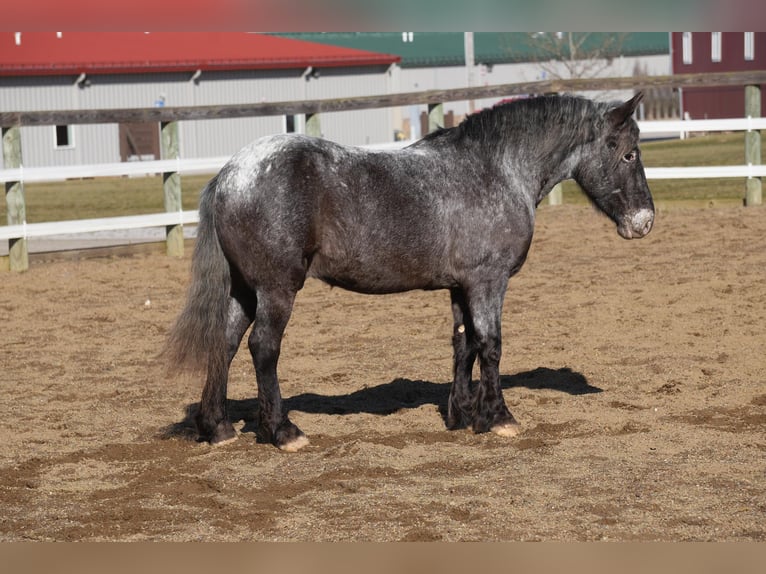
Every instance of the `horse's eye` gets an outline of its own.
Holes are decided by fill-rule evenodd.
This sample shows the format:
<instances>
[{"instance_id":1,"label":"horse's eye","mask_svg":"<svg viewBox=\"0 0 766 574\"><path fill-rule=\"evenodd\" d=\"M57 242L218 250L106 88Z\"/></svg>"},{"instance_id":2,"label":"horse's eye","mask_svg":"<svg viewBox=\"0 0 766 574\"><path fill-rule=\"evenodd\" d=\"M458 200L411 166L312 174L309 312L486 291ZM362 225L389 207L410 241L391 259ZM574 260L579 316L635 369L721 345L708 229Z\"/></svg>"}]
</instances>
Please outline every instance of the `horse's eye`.
<instances>
[{"instance_id":1,"label":"horse's eye","mask_svg":"<svg viewBox=\"0 0 766 574\"><path fill-rule=\"evenodd\" d=\"M622 160L628 163L631 163L635 161L637 157L637 153L634 149L632 151L626 154L622 157Z\"/></svg>"}]
</instances>

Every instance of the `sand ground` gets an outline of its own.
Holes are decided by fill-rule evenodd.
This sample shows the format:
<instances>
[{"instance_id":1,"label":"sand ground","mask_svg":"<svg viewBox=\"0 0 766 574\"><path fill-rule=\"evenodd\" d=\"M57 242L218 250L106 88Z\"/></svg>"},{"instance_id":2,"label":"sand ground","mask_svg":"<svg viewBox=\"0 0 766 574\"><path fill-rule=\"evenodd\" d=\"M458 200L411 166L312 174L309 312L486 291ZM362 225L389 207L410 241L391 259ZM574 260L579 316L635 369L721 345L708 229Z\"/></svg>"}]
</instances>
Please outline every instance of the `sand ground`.
<instances>
[{"instance_id":1,"label":"sand ground","mask_svg":"<svg viewBox=\"0 0 766 574\"><path fill-rule=\"evenodd\" d=\"M766 208L674 209L659 213L653 233L641 241L620 240L611 224L587 206L541 207L528 263L509 285L503 319L504 351L501 368L505 398L524 432L514 439L445 430L443 415L451 374L451 317L447 292L419 292L375 297L352 294L311 280L299 295L283 346L280 368L282 388L292 418L310 437L311 445L293 455L256 442L253 427L256 390L249 356L243 347L232 368L229 409L240 439L219 449L195 442L189 419L199 400L202 381L164 377L157 355L169 326L181 307L189 275L189 256L175 260L156 253L34 263L27 273L0 276L3 327L0 336L0 540L310 540L314 541L469 540L766 540Z\"/></svg>"}]
</instances>

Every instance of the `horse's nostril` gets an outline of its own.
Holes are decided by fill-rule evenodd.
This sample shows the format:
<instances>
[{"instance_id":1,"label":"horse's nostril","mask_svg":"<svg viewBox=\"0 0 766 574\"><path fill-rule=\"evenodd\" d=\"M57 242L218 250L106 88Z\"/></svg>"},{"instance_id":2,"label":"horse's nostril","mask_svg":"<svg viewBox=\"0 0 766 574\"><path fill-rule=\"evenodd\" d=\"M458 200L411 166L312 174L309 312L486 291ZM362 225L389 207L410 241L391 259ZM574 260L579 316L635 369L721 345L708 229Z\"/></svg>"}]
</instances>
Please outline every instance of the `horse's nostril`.
<instances>
[{"instance_id":1,"label":"horse's nostril","mask_svg":"<svg viewBox=\"0 0 766 574\"><path fill-rule=\"evenodd\" d=\"M648 234L652 229L654 218L654 214L652 210L642 209L635 214L632 218L632 227L638 237L642 237Z\"/></svg>"},{"instance_id":2,"label":"horse's nostril","mask_svg":"<svg viewBox=\"0 0 766 574\"><path fill-rule=\"evenodd\" d=\"M649 219L645 224L642 230L643 235L644 235L648 234L651 230L653 225L653 219Z\"/></svg>"}]
</instances>

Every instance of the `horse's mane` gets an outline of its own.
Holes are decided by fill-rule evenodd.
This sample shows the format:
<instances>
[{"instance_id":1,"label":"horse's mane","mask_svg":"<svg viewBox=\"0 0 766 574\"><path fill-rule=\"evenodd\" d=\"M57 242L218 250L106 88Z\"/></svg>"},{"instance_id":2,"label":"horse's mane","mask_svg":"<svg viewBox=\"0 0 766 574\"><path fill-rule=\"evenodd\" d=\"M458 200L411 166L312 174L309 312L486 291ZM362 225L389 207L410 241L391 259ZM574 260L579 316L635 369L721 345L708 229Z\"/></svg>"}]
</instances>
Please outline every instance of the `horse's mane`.
<instances>
[{"instance_id":1,"label":"horse's mane","mask_svg":"<svg viewBox=\"0 0 766 574\"><path fill-rule=\"evenodd\" d=\"M439 129L424 136L420 142L434 142L446 138L452 143L470 141L496 145L500 136L515 134L534 134L538 137L550 136L560 140L591 139L593 128L601 118L607 106L581 97L568 95L547 95L516 100L496 105L468 116L456 127Z\"/></svg>"}]
</instances>

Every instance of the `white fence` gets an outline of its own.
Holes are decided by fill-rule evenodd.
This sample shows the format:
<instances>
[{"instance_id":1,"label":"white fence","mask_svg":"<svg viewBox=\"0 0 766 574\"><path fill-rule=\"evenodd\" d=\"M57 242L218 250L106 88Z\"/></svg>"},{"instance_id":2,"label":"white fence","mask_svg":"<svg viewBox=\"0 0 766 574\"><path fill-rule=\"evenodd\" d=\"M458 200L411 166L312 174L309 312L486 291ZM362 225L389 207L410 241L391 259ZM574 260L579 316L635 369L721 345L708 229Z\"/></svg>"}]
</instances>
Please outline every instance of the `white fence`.
<instances>
[{"instance_id":1,"label":"white fence","mask_svg":"<svg viewBox=\"0 0 766 574\"><path fill-rule=\"evenodd\" d=\"M638 121L642 136L654 134L681 136L689 132L752 131L766 129L766 118L758 118L749 117L736 119L690 120L654 121ZM703 166L659 168L645 168L647 179L693 179L743 177L749 178L766 176L766 166L749 164L728 166Z\"/></svg>"},{"instance_id":2,"label":"white fence","mask_svg":"<svg viewBox=\"0 0 766 574\"><path fill-rule=\"evenodd\" d=\"M184 174L205 173L216 173L228 159L227 157L200 159L182 159L59 167L24 168L0 170L0 182L19 181L23 183L61 181L69 179L117 176L133 176L175 171ZM198 211L191 210L144 215L0 226L0 240L135 229L159 227L181 224L193 224L198 222ZM658 121L638 121L642 135L659 135L675 136L689 132L746 131L766 129L766 118L748 118L742 119ZM647 179L747 178L766 176L766 165L749 165L657 168L645 167ZM396 142L377 146L366 146L373 149L397 149L412 142Z\"/></svg>"}]
</instances>

